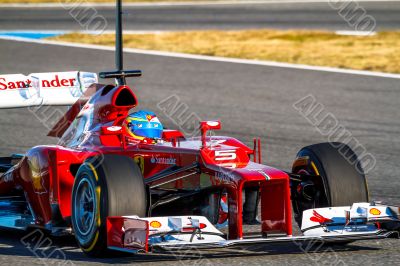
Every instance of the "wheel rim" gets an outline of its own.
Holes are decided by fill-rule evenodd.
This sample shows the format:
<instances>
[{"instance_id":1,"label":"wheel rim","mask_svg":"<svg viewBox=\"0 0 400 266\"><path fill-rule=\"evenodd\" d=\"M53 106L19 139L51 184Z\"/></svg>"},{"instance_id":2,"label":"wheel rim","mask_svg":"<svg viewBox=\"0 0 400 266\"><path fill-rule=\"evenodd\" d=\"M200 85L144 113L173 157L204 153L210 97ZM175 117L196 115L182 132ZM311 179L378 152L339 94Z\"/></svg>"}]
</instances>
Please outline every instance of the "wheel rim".
<instances>
[{"instance_id":1,"label":"wheel rim","mask_svg":"<svg viewBox=\"0 0 400 266\"><path fill-rule=\"evenodd\" d=\"M300 227L302 223L302 219L303 211L307 209L314 208L316 207L316 203L315 200L311 202L307 202L300 200L296 201L293 201L292 203L294 210L294 211L297 216L296 220ZM305 169L301 169L297 171L296 174L299 174L310 175L310 172L307 170Z\"/></svg>"},{"instance_id":2,"label":"wheel rim","mask_svg":"<svg viewBox=\"0 0 400 266\"><path fill-rule=\"evenodd\" d=\"M95 222L96 208L96 203L95 190L92 184L85 176L79 183L77 187L75 196L74 201L74 218L76 227L75 229L80 235L85 236L89 234L92 230L94 226Z\"/></svg>"},{"instance_id":3,"label":"wheel rim","mask_svg":"<svg viewBox=\"0 0 400 266\"><path fill-rule=\"evenodd\" d=\"M324 207L324 203L321 207L321 203L325 201L321 201L321 195L325 195L325 192L319 189L315 191L315 195L312 200L304 201L303 200L299 201L293 201L294 209L295 207L295 211L301 217L304 210L322 207ZM310 175L316 175L316 173L312 170L310 171L306 169L300 169L295 173L297 174Z\"/></svg>"}]
</instances>

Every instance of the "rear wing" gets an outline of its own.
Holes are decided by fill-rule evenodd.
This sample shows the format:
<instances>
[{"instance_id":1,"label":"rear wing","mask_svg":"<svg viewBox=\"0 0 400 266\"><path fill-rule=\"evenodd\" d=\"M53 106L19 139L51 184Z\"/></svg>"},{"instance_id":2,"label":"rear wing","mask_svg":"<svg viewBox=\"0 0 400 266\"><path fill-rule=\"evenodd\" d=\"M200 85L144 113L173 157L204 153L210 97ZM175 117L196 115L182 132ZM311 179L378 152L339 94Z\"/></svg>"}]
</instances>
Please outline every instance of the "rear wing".
<instances>
[{"instance_id":1,"label":"rear wing","mask_svg":"<svg viewBox=\"0 0 400 266\"><path fill-rule=\"evenodd\" d=\"M0 75L0 108L35 107L33 106L50 105L72 105L81 97L91 84L98 82L98 78L96 73L73 71L68 72L34 73L26 76L22 74Z\"/></svg>"}]
</instances>

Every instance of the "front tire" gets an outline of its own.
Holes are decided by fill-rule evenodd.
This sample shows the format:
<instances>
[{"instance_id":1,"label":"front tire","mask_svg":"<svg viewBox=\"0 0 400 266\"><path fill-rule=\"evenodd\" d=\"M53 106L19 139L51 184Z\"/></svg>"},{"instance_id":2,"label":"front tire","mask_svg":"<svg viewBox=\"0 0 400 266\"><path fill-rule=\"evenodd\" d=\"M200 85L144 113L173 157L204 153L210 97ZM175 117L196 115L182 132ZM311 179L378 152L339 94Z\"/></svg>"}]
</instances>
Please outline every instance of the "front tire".
<instances>
[{"instance_id":1,"label":"front tire","mask_svg":"<svg viewBox=\"0 0 400 266\"><path fill-rule=\"evenodd\" d=\"M309 202L293 201L293 207L297 223L301 226L302 217L302 213L305 209L324 207L351 206L355 202L369 202L369 197L367 183L361 164L357 156L350 147L342 143L321 143L308 146L301 149L297 155L297 160L302 157L306 163L302 165L294 164L292 170L293 173L300 174L320 176L324 185L322 189L316 191L315 195Z\"/></svg>"},{"instance_id":2,"label":"front tire","mask_svg":"<svg viewBox=\"0 0 400 266\"><path fill-rule=\"evenodd\" d=\"M84 253L90 256L97 257L103 256L107 254L106 220L108 216L138 215L140 217L145 217L147 209L147 197L146 190L142 174L137 164L129 157L118 155L104 155L88 159L84 164L80 166L75 178L72 193L72 212L71 217L72 225L77 242Z\"/></svg>"}]
</instances>

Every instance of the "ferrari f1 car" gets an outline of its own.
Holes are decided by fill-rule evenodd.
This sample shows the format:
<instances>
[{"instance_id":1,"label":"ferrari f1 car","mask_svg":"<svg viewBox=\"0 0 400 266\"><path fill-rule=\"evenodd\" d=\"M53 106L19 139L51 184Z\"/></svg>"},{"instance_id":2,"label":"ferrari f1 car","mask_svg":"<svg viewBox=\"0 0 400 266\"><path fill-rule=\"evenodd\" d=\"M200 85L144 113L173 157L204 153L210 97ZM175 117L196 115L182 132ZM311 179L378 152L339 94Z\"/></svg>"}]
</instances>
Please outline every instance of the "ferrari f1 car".
<instances>
[{"instance_id":1,"label":"ferrari f1 car","mask_svg":"<svg viewBox=\"0 0 400 266\"><path fill-rule=\"evenodd\" d=\"M202 121L199 126L202 136L187 138L178 130L163 130L162 139L151 141L132 141L122 125L130 110L137 105L137 98L127 85L88 85L97 80L97 74L77 72L0 76L0 81L8 87L1 91L1 107L16 107L54 105L74 103L48 135L60 138L59 144L33 147L26 154L0 158L0 207L0 226L23 229L39 227L55 235L71 232L84 252L93 256L103 255L107 249L132 252L159 250L173 250L187 248L211 248L241 245L269 244L288 241L319 241L328 242L383 238L396 235L392 230L399 221L399 208L368 203L368 192L365 178L356 155L348 146L338 143L325 143L308 146L300 150L290 173L261 164L260 141L255 141L254 149L233 138L218 136L207 136L207 131L221 129L221 121ZM292 236L292 210L291 205L303 234L299 236ZM259 224L259 233L248 235L243 231L243 224ZM138 71L124 73L137 75Z\"/></svg>"},{"instance_id":2,"label":"ferrari f1 car","mask_svg":"<svg viewBox=\"0 0 400 266\"><path fill-rule=\"evenodd\" d=\"M130 111L139 104L135 95L125 83L125 77L139 76L141 71L122 71L122 36L119 16L117 16L117 71L100 73L101 78L116 78L116 85L99 85L95 73L71 72L6 75L0 76L0 107L36 107L32 112L46 105L72 105L47 135L59 138L58 145L35 146L24 154L0 158L0 226L23 229L38 227L54 235L72 233L83 252L91 256L101 256L111 250L135 253L165 250L204 249L248 245L268 245L290 241L337 242L343 243L361 239L378 239L398 236L400 208L369 202L367 183L358 158L347 145L339 143L319 143L299 150L290 173L261 164L261 143L256 139L252 148L231 137L210 136L206 133L221 129L221 121L204 121L199 124L200 136L188 138L178 130L164 130L161 139L133 141L123 125ZM243 229L244 224L258 225L258 232L248 234ZM292 213L301 230L301 235L293 236Z\"/></svg>"}]
</instances>

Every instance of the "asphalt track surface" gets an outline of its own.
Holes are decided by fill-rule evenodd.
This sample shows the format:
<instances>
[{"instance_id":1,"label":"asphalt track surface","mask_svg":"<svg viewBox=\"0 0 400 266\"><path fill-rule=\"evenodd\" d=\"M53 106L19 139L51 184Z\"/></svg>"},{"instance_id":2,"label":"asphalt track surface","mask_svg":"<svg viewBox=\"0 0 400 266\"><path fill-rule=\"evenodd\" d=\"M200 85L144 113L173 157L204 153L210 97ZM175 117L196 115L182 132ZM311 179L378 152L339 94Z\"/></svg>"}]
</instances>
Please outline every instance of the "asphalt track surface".
<instances>
[{"instance_id":1,"label":"asphalt track surface","mask_svg":"<svg viewBox=\"0 0 400 266\"><path fill-rule=\"evenodd\" d=\"M124 27L128 30L148 30L152 31L167 30L215 29L247 29L251 28L308 29L353 30L359 30L353 20L349 25L339 14L339 10L335 10L327 3L267 4L215 5L183 6L133 7L125 7ZM105 18L108 24L107 30L114 30L114 9L110 7L95 7L96 11L92 10L87 11L89 15L85 16L82 8L67 10L60 6L53 8L0 8L0 30L80 30L94 30L103 29L102 23L98 25L87 23L87 19L96 12ZM371 16L377 21L376 30L395 29L400 28L400 2L390 2L380 1L378 2L362 2L358 5L366 10L366 14ZM354 10L354 3L344 10ZM80 18L81 26L73 17Z\"/></svg>"},{"instance_id":2,"label":"asphalt track surface","mask_svg":"<svg viewBox=\"0 0 400 266\"><path fill-rule=\"evenodd\" d=\"M194 112L203 119L221 119L223 127L221 134L235 137L250 145L253 137L258 136L262 138L263 156L264 163L283 169L289 170L296 153L301 147L314 143L327 141L327 137L322 135L291 106L304 96L311 94L332 113L377 160L376 166L367 176L373 200L383 200L391 204L400 204L398 166L400 162L399 118L400 94L399 80L395 79L282 68L134 54L125 54L126 68L143 68L144 77L130 81L140 101L139 108L154 110L167 127L175 127L174 122L156 107L158 102L175 93L190 108L185 115ZM233 251L227 250L176 255L166 254L142 255L98 260L86 258L76 246L72 238L51 238L53 250L57 251L48 259L43 258L50 253L45 244L41 248L33 250L20 242L26 234L12 231L0 230L0 263L16 265L63 264L63 260L53 258L62 251L70 264L83 265L100 263L108 264L183 265L232 265L319 264L346 265L361 264L394 265L400 263L400 244L399 240L376 241L358 241L346 246L335 246L333 251L328 247L305 253L295 245L274 246ZM23 73L77 70L96 72L113 68L114 56L112 52L0 40L1 63L0 73ZM48 123L39 120L50 114L34 114L26 109L0 110L0 154L22 153L34 145L56 143L56 139L46 137Z\"/></svg>"}]
</instances>

